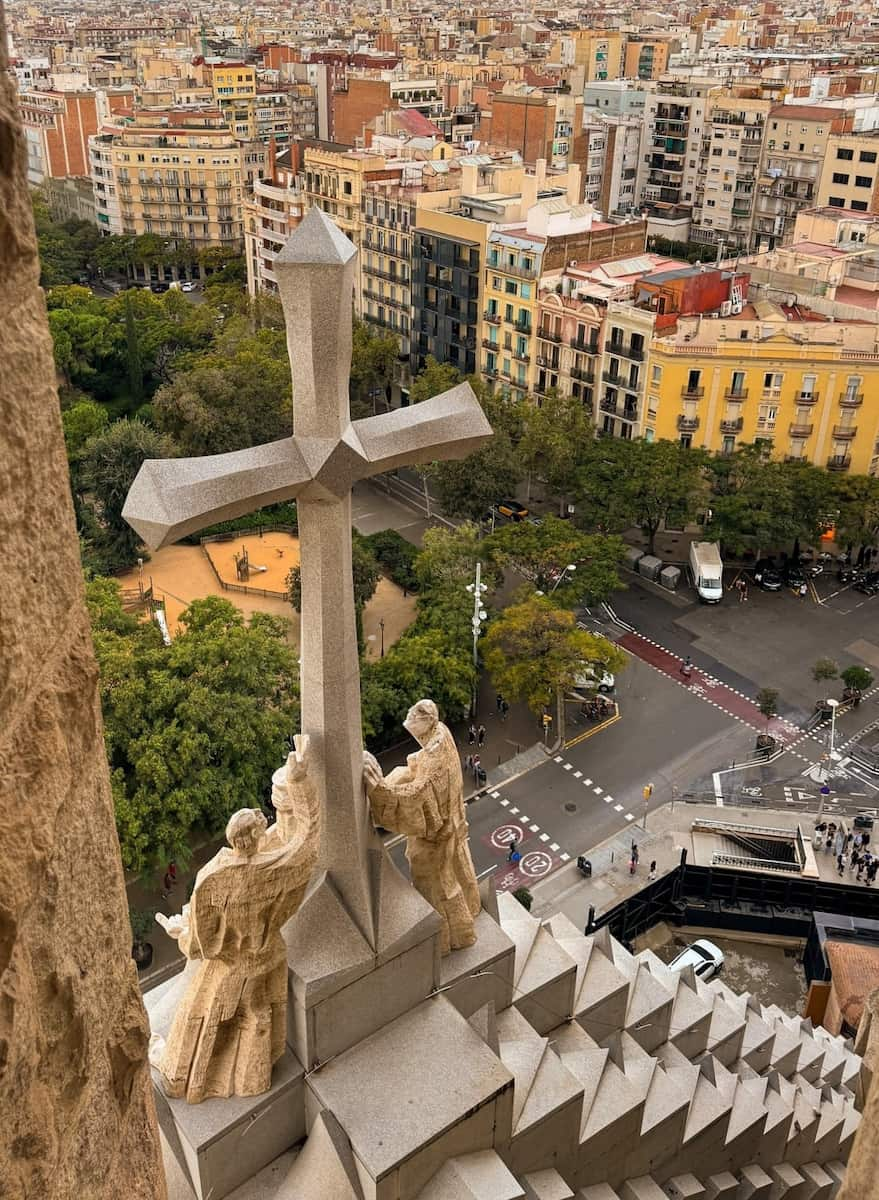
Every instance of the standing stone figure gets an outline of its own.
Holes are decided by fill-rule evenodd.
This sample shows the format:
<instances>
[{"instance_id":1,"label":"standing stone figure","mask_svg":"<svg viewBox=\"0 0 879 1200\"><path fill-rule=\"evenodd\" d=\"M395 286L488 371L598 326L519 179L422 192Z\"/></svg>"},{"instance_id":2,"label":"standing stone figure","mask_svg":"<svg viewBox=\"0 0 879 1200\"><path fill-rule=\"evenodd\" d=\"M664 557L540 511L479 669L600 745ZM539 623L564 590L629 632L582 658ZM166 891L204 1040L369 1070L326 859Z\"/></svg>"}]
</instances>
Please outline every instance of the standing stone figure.
<instances>
[{"instance_id":1,"label":"standing stone figure","mask_svg":"<svg viewBox=\"0 0 879 1200\"><path fill-rule=\"evenodd\" d=\"M213 1097L254 1096L270 1089L273 1064L283 1055L286 1041L287 964L281 929L299 908L317 858L319 842L319 809L315 789L307 774L307 738L296 737L296 749L273 778L273 799L279 818L269 829L261 809L243 809L231 816L225 833L231 849L223 849L198 872L190 902L177 917L156 916L189 960L201 960L175 1014L167 1043L154 1036L149 1059L159 1072L167 1095L194 1103Z\"/></svg>"},{"instance_id":2,"label":"standing stone figure","mask_svg":"<svg viewBox=\"0 0 879 1200\"><path fill-rule=\"evenodd\" d=\"M472 945L476 939L474 920L482 908L468 842L468 826L463 798L463 782L458 751L449 729L438 720L438 709L432 700L421 700L410 709L403 725L423 748L408 757L406 767L395 768L386 778L372 754L364 753L364 775L373 818L377 825L408 836L407 855L414 885L442 917L441 954Z\"/></svg>"}]
</instances>

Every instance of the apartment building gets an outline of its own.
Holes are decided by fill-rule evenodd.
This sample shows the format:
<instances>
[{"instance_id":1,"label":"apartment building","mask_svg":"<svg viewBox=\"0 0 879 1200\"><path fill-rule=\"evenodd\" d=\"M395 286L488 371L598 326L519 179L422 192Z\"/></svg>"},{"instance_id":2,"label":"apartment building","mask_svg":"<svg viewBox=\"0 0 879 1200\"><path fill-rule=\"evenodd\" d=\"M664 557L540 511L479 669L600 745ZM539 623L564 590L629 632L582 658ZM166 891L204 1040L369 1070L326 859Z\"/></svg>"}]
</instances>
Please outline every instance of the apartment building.
<instances>
[{"instance_id":1,"label":"apartment building","mask_svg":"<svg viewBox=\"0 0 879 1200\"><path fill-rule=\"evenodd\" d=\"M122 220L113 162L113 137L116 129L102 131L91 136L88 141L89 173L93 194L94 219L102 232L110 234L122 234Z\"/></svg>"},{"instance_id":2,"label":"apartment building","mask_svg":"<svg viewBox=\"0 0 879 1200\"><path fill-rule=\"evenodd\" d=\"M879 213L879 128L866 133L846 133L830 134L817 191L817 206L847 209L856 212Z\"/></svg>"},{"instance_id":3,"label":"apartment building","mask_svg":"<svg viewBox=\"0 0 879 1200\"><path fill-rule=\"evenodd\" d=\"M532 339L536 331L537 294L546 244L545 237L529 234L527 224L524 229L490 231L488 238L484 295L484 323L482 373L491 382L499 382L501 389L516 399L524 398L533 388L536 359Z\"/></svg>"},{"instance_id":4,"label":"apartment building","mask_svg":"<svg viewBox=\"0 0 879 1200\"><path fill-rule=\"evenodd\" d=\"M362 210L363 188L368 182L386 178L396 179L396 171L386 169L385 156L330 143L312 141L301 143L302 157L301 173L307 209L316 205L332 217L343 233L360 249L362 238ZM358 288L356 303L357 314L362 314L362 301Z\"/></svg>"},{"instance_id":5,"label":"apartment building","mask_svg":"<svg viewBox=\"0 0 879 1200\"><path fill-rule=\"evenodd\" d=\"M685 241L690 239L690 221L698 190L704 124L708 101L702 89L689 84L661 83L657 90L647 94L644 117L644 148L638 179L638 191L651 217L651 231Z\"/></svg>"},{"instance_id":6,"label":"apartment building","mask_svg":"<svg viewBox=\"0 0 879 1200\"><path fill-rule=\"evenodd\" d=\"M413 376L423 368L428 355L457 367L464 374L474 374L477 368L477 348L481 325L480 313L481 277L489 225L460 212L436 210L419 212L417 226L413 233L413 254L411 290L412 318L410 359Z\"/></svg>"},{"instance_id":7,"label":"apartment building","mask_svg":"<svg viewBox=\"0 0 879 1200\"><path fill-rule=\"evenodd\" d=\"M254 180L252 195L246 196L243 206L245 252L248 293L253 296L262 291L278 293L278 282L274 270L274 261L287 239L300 222L305 212L305 197L299 185L299 177L291 162L291 151L288 147L269 160L267 177Z\"/></svg>"},{"instance_id":8,"label":"apartment building","mask_svg":"<svg viewBox=\"0 0 879 1200\"><path fill-rule=\"evenodd\" d=\"M773 457L793 461L807 461L832 471L876 474L878 463L879 410L867 400L879 389L879 328L875 324L829 321L812 312L762 301L746 305L741 314L681 317L672 333L654 338L650 346L650 403L656 414L655 435L729 454L741 443L762 442Z\"/></svg>"},{"instance_id":9,"label":"apartment building","mask_svg":"<svg viewBox=\"0 0 879 1200\"><path fill-rule=\"evenodd\" d=\"M257 135L256 110L257 83L255 66L241 62L227 62L210 60L205 63L205 70L210 82L215 103L224 113L230 129L237 138L246 141L255 139Z\"/></svg>"},{"instance_id":10,"label":"apartment building","mask_svg":"<svg viewBox=\"0 0 879 1200\"><path fill-rule=\"evenodd\" d=\"M754 215L753 209L763 143L765 121L772 106L770 101L720 94L708 98L703 129L699 175L690 233L690 240L707 243L722 243L725 252L748 251L751 246Z\"/></svg>"},{"instance_id":11,"label":"apartment building","mask_svg":"<svg viewBox=\"0 0 879 1200\"><path fill-rule=\"evenodd\" d=\"M242 154L240 146L228 129L220 109L200 110L169 109L137 112L131 124L110 135L111 159L123 234L149 233L198 246L217 244L240 248L243 242L242 183Z\"/></svg>"},{"instance_id":12,"label":"apartment building","mask_svg":"<svg viewBox=\"0 0 879 1200\"><path fill-rule=\"evenodd\" d=\"M606 217L628 216L640 211L640 199L637 189L637 181L642 152L643 123L640 118L632 116L615 116L602 114L589 115L585 132L589 140L585 196Z\"/></svg>"},{"instance_id":13,"label":"apartment building","mask_svg":"<svg viewBox=\"0 0 879 1200\"><path fill-rule=\"evenodd\" d=\"M837 109L816 105L784 104L771 107L766 120L759 179L754 199L753 222L753 240L756 247L770 249L779 244L790 241L798 212L815 205L830 134L842 117Z\"/></svg>"},{"instance_id":14,"label":"apartment building","mask_svg":"<svg viewBox=\"0 0 879 1200\"><path fill-rule=\"evenodd\" d=\"M583 82L588 82L621 79L624 71L625 36L618 30L578 29L561 35L550 48L549 61L567 68L581 68L583 75Z\"/></svg>"},{"instance_id":15,"label":"apartment building","mask_svg":"<svg viewBox=\"0 0 879 1200\"><path fill-rule=\"evenodd\" d=\"M57 88L21 91L19 101L28 160L28 181L33 186L39 186L45 178L84 177L89 175L88 139L112 113L131 105L132 93L128 91L110 93L86 90L64 90Z\"/></svg>"},{"instance_id":16,"label":"apartment building","mask_svg":"<svg viewBox=\"0 0 879 1200\"><path fill-rule=\"evenodd\" d=\"M583 163L586 157L586 140L583 129L583 102L581 98L563 94L550 94L526 83L504 84L504 90L490 97L490 108L482 112L479 127L479 136L486 144L520 152L524 162L531 164L543 160L552 166L563 168L569 163Z\"/></svg>"},{"instance_id":17,"label":"apartment building","mask_svg":"<svg viewBox=\"0 0 879 1200\"><path fill-rule=\"evenodd\" d=\"M668 66L670 44L668 40L655 38L648 35L638 35L628 34L625 47L623 73L624 79L657 80L666 72Z\"/></svg>"}]
</instances>

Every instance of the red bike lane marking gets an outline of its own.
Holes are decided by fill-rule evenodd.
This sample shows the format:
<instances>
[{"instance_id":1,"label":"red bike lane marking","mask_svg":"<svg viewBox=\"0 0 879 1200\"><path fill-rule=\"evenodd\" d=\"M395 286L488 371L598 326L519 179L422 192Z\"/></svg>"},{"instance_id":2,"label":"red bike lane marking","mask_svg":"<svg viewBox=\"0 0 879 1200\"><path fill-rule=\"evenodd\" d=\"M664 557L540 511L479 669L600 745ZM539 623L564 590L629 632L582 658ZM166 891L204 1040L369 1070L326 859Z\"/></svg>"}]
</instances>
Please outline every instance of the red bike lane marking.
<instances>
[{"instance_id":1,"label":"red bike lane marking","mask_svg":"<svg viewBox=\"0 0 879 1200\"><path fill-rule=\"evenodd\" d=\"M635 633L626 633L618 640L618 644L637 657L691 690L698 688L698 694L760 732L767 732L783 743L789 743L803 732L782 718L774 718L768 723L754 702L718 680L707 676L695 666L691 667L689 677L685 678L681 669L684 662L680 657Z\"/></svg>"}]
</instances>

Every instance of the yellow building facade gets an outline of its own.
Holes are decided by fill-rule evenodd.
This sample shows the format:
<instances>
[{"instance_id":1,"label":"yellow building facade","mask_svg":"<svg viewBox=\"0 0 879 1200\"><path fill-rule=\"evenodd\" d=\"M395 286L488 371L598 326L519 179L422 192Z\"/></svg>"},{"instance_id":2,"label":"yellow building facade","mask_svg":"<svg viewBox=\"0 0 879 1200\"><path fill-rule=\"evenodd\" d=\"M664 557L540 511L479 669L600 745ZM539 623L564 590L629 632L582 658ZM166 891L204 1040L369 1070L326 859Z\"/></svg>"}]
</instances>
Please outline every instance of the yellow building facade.
<instances>
[{"instance_id":1,"label":"yellow building facade","mask_svg":"<svg viewBox=\"0 0 879 1200\"><path fill-rule=\"evenodd\" d=\"M217 245L240 247L243 237L242 182L242 151L217 110L187 112L173 110L140 112L131 125L113 134L110 144L111 167L118 198L121 233L136 235L149 233L198 246Z\"/></svg>"},{"instance_id":2,"label":"yellow building facade","mask_svg":"<svg viewBox=\"0 0 879 1200\"><path fill-rule=\"evenodd\" d=\"M688 317L680 319L674 334L651 340L647 374L648 406L656 436L722 453L732 453L738 445L762 441L777 459L809 462L832 471L875 475L879 466L877 443L879 429L879 330L875 325L796 319L772 304L759 303L754 311L749 305L742 317Z\"/></svg>"}]
</instances>

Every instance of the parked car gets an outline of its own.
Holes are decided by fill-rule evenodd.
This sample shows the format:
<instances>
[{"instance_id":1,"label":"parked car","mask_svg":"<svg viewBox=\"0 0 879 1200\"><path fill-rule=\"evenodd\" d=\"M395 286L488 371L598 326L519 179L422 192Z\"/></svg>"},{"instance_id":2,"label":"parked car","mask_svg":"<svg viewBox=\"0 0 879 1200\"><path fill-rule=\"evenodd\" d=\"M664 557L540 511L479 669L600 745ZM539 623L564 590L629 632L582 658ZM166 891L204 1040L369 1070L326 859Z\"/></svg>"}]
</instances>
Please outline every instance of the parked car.
<instances>
[{"instance_id":1,"label":"parked car","mask_svg":"<svg viewBox=\"0 0 879 1200\"><path fill-rule=\"evenodd\" d=\"M761 559L754 565L754 580L763 590L778 591L782 588L782 576L771 559Z\"/></svg>"},{"instance_id":2,"label":"parked car","mask_svg":"<svg viewBox=\"0 0 879 1200\"><path fill-rule=\"evenodd\" d=\"M669 965L669 969L673 971L679 971L689 966L693 966L695 974L703 980L708 980L720 972L724 963L724 956L720 948L707 939L699 939L693 943L676 956Z\"/></svg>"},{"instance_id":3,"label":"parked car","mask_svg":"<svg viewBox=\"0 0 879 1200\"><path fill-rule=\"evenodd\" d=\"M496 506L497 511L503 516L514 521L523 521L529 516L529 509L516 500L506 499L498 502Z\"/></svg>"},{"instance_id":4,"label":"parked car","mask_svg":"<svg viewBox=\"0 0 879 1200\"><path fill-rule=\"evenodd\" d=\"M180 290L185 293L190 293L196 291L198 285L193 281L189 280L181 281Z\"/></svg>"},{"instance_id":5,"label":"parked car","mask_svg":"<svg viewBox=\"0 0 879 1200\"><path fill-rule=\"evenodd\" d=\"M788 561L785 568L785 580L787 587L799 590L806 580L806 576L802 567L793 561Z\"/></svg>"},{"instance_id":6,"label":"parked car","mask_svg":"<svg viewBox=\"0 0 879 1200\"><path fill-rule=\"evenodd\" d=\"M592 692L596 690L603 694L609 694L615 688L615 677L612 673L607 671L599 664L593 665L584 663L582 671L576 678L574 684L575 690L582 692Z\"/></svg>"}]
</instances>

